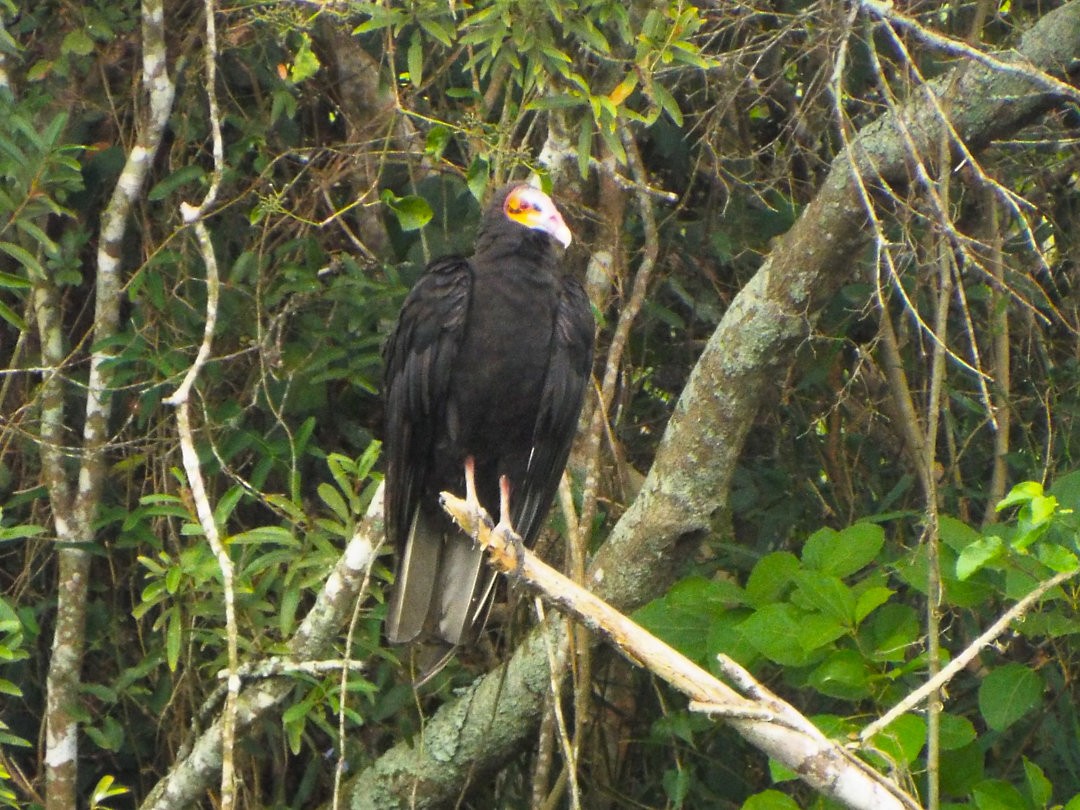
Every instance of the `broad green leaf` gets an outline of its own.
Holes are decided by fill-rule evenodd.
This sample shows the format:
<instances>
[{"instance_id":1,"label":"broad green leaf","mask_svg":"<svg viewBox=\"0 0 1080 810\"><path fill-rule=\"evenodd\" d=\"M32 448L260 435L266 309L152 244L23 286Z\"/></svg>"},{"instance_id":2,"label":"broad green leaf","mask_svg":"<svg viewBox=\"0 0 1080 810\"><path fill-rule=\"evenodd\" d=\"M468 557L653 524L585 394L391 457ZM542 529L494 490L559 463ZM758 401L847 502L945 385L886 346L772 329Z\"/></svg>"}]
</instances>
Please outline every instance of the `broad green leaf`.
<instances>
[{"instance_id":1,"label":"broad green leaf","mask_svg":"<svg viewBox=\"0 0 1080 810\"><path fill-rule=\"evenodd\" d=\"M344 499L338 489L328 483L323 482L319 485L317 489L319 495L322 500L334 513L343 523L348 523L352 518L350 511Z\"/></svg>"},{"instance_id":2,"label":"broad green leaf","mask_svg":"<svg viewBox=\"0 0 1080 810\"><path fill-rule=\"evenodd\" d=\"M764 606L739 625L739 629L748 643L764 656L781 665L804 666L819 657L807 651L803 643L806 632L807 617L793 606L788 604L779 603Z\"/></svg>"},{"instance_id":3,"label":"broad green leaf","mask_svg":"<svg viewBox=\"0 0 1080 810\"><path fill-rule=\"evenodd\" d=\"M156 201L164 199L177 190L181 186L193 182L201 181L205 176L205 172L202 167L196 164L188 164L169 175L153 186L147 194L147 199Z\"/></svg>"},{"instance_id":4,"label":"broad green leaf","mask_svg":"<svg viewBox=\"0 0 1080 810\"><path fill-rule=\"evenodd\" d=\"M1004 544L1000 537L992 536L983 537L970 544L961 550L956 563L956 575L959 580L965 580L989 563L1003 556Z\"/></svg>"},{"instance_id":5,"label":"broad green leaf","mask_svg":"<svg viewBox=\"0 0 1080 810\"><path fill-rule=\"evenodd\" d=\"M20 316L4 303L0 300L0 319L2 319L20 331L25 331L28 327L27 323Z\"/></svg>"},{"instance_id":6,"label":"broad green leaf","mask_svg":"<svg viewBox=\"0 0 1080 810\"><path fill-rule=\"evenodd\" d=\"M425 153L436 160L441 158L452 137L450 130L446 127L441 125L436 125L431 128L426 135L425 144Z\"/></svg>"},{"instance_id":7,"label":"broad green leaf","mask_svg":"<svg viewBox=\"0 0 1080 810\"><path fill-rule=\"evenodd\" d=\"M1052 798L1053 789L1052 785L1045 775L1041 768L1026 757L1023 760L1025 775L1025 786L1032 805L1037 808L1049 806Z\"/></svg>"},{"instance_id":8,"label":"broad green leaf","mask_svg":"<svg viewBox=\"0 0 1080 810\"><path fill-rule=\"evenodd\" d=\"M691 772L685 768L670 768L664 771L662 778L664 789L669 801L676 807L681 807L689 791L691 780Z\"/></svg>"},{"instance_id":9,"label":"broad green leaf","mask_svg":"<svg viewBox=\"0 0 1080 810\"><path fill-rule=\"evenodd\" d=\"M980 711L989 726L996 731L1003 731L1034 709L1040 702L1043 689L1043 682L1035 672L1022 664L1010 663L995 669L986 676L980 685L978 699Z\"/></svg>"},{"instance_id":10,"label":"broad green leaf","mask_svg":"<svg viewBox=\"0 0 1080 810\"><path fill-rule=\"evenodd\" d=\"M71 31L66 35L61 43L60 49L62 54L74 54L82 56L86 56L93 52L94 48L94 42L84 29L76 29Z\"/></svg>"},{"instance_id":11,"label":"broad green leaf","mask_svg":"<svg viewBox=\"0 0 1080 810\"><path fill-rule=\"evenodd\" d=\"M416 195L410 195L403 197L397 197L388 189L382 193L382 201L388 205L395 215L402 230L411 231L420 229L432 219L433 211L425 199Z\"/></svg>"},{"instance_id":12,"label":"broad green leaf","mask_svg":"<svg viewBox=\"0 0 1080 810\"><path fill-rule=\"evenodd\" d=\"M868 682L871 674L868 670L866 660L855 650L845 649L833 652L809 675L808 682L818 691L826 696L849 700L856 700L869 696Z\"/></svg>"},{"instance_id":13,"label":"broad green leaf","mask_svg":"<svg viewBox=\"0 0 1080 810\"><path fill-rule=\"evenodd\" d=\"M312 50L310 37L304 32L301 40L301 44L290 68L289 79L293 84L298 84L315 75L321 67L320 61Z\"/></svg>"},{"instance_id":14,"label":"broad green leaf","mask_svg":"<svg viewBox=\"0 0 1080 810\"><path fill-rule=\"evenodd\" d=\"M799 805L787 795L775 790L766 790L750 797L742 804L742 810L799 810Z\"/></svg>"},{"instance_id":15,"label":"broad green leaf","mask_svg":"<svg viewBox=\"0 0 1080 810\"><path fill-rule=\"evenodd\" d=\"M926 722L921 716L909 713L901 716L871 739L873 749L884 756L893 765L907 765L915 761L926 742Z\"/></svg>"},{"instance_id":16,"label":"broad green leaf","mask_svg":"<svg viewBox=\"0 0 1080 810\"><path fill-rule=\"evenodd\" d=\"M809 613L802 617L798 633L799 644L809 653L815 653L833 642L849 633L848 628L837 619L820 613Z\"/></svg>"},{"instance_id":17,"label":"broad green leaf","mask_svg":"<svg viewBox=\"0 0 1080 810\"><path fill-rule=\"evenodd\" d=\"M0 241L0 250L7 254L25 267L30 275L44 280L46 274L44 268L34 255L22 247L14 243L4 241Z\"/></svg>"},{"instance_id":18,"label":"broad green leaf","mask_svg":"<svg viewBox=\"0 0 1080 810\"><path fill-rule=\"evenodd\" d=\"M855 610L855 622L857 626L875 610L882 605L886 604L895 592L891 589L883 586L870 587L858 595Z\"/></svg>"},{"instance_id":19,"label":"broad green leaf","mask_svg":"<svg viewBox=\"0 0 1080 810\"><path fill-rule=\"evenodd\" d=\"M745 589L747 599L752 606L760 607L775 602L783 598L791 587L794 576L800 567L797 558L788 552L774 552L760 559L755 565L748 578Z\"/></svg>"},{"instance_id":20,"label":"broad green leaf","mask_svg":"<svg viewBox=\"0 0 1080 810\"><path fill-rule=\"evenodd\" d=\"M1045 493L1041 483L1034 481L1027 481L1015 485L1006 496L1005 498L998 502L995 508L999 511L1017 504L1024 504L1028 502L1033 498L1040 497Z\"/></svg>"},{"instance_id":21,"label":"broad green leaf","mask_svg":"<svg viewBox=\"0 0 1080 810\"><path fill-rule=\"evenodd\" d=\"M965 717L942 712L940 716L940 731L939 736L940 746L943 751L948 751L962 748L976 740L977 733L971 721Z\"/></svg>"},{"instance_id":22,"label":"broad green leaf","mask_svg":"<svg viewBox=\"0 0 1080 810\"><path fill-rule=\"evenodd\" d=\"M470 192L477 201L483 204L489 180L489 165L487 160L481 156L477 156L472 161L467 171L466 182Z\"/></svg>"},{"instance_id":23,"label":"broad green leaf","mask_svg":"<svg viewBox=\"0 0 1080 810\"><path fill-rule=\"evenodd\" d=\"M797 589L792 598L801 606L814 608L837 622L849 626L855 626L855 617L856 599L852 590L837 577L815 570L802 570L795 573Z\"/></svg>"},{"instance_id":24,"label":"broad green leaf","mask_svg":"<svg viewBox=\"0 0 1080 810\"><path fill-rule=\"evenodd\" d=\"M1059 573L1076 570L1079 564L1077 556L1073 551L1055 543L1044 543L1038 546L1036 555L1040 561L1054 572Z\"/></svg>"},{"instance_id":25,"label":"broad green leaf","mask_svg":"<svg viewBox=\"0 0 1080 810\"><path fill-rule=\"evenodd\" d=\"M920 633L919 616L911 606L895 603L889 603L877 610L863 625L860 631L860 638L864 638L872 653L874 660L884 662L901 662L906 659L911 648L918 640Z\"/></svg>"},{"instance_id":26,"label":"broad green leaf","mask_svg":"<svg viewBox=\"0 0 1080 810\"><path fill-rule=\"evenodd\" d=\"M816 531L805 543L802 554L803 563L806 567L816 569L843 578L854 574L869 564L876 558L884 544L884 531L881 526L871 523L857 523L839 532L828 529Z\"/></svg>"},{"instance_id":27,"label":"broad green leaf","mask_svg":"<svg viewBox=\"0 0 1080 810\"><path fill-rule=\"evenodd\" d=\"M978 783L972 790L971 797L977 810L1029 810L1027 804L1018 790L1006 780L992 779Z\"/></svg>"},{"instance_id":28,"label":"broad green leaf","mask_svg":"<svg viewBox=\"0 0 1080 810\"><path fill-rule=\"evenodd\" d=\"M961 552L970 545L981 539L983 535L978 531L962 521L951 516L943 515L939 517L939 535L942 541L957 553Z\"/></svg>"}]
</instances>

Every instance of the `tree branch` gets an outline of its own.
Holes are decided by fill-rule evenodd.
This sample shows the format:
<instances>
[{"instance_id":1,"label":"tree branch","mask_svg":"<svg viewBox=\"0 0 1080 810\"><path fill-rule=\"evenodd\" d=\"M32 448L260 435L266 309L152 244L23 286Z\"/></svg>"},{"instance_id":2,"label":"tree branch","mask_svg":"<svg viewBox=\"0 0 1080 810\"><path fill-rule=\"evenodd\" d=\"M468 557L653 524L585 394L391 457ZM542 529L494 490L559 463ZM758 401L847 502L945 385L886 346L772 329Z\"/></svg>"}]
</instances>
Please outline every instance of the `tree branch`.
<instances>
[{"instance_id":1,"label":"tree branch","mask_svg":"<svg viewBox=\"0 0 1080 810\"><path fill-rule=\"evenodd\" d=\"M603 637L633 664L645 668L687 696L710 714L723 716L742 737L797 774L818 791L856 810L918 809L920 804L891 782L823 735L814 725L791 706L766 690L744 670L738 669L743 690L753 695L745 698L599 598L549 566L524 547L520 537L493 530L490 516L475 513L466 501L444 492L441 497L444 508L465 532L487 551L494 567L542 595L543 599ZM729 670L736 666L729 658L725 663Z\"/></svg>"}]
</instances>

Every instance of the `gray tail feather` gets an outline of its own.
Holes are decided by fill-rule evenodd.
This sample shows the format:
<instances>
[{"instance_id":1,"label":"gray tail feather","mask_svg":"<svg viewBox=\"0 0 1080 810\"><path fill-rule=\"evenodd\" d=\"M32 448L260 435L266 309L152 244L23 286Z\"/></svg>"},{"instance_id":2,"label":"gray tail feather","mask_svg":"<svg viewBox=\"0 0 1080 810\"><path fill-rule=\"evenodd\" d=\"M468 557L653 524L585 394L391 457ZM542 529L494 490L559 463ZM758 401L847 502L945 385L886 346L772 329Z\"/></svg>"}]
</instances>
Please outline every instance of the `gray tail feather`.
<instances>
[{"instance_id":1,"label":"gray tail feather","mask_svg":"<svg viewBox=\"0 0 1080 810\"><path fill-rule=\"evenodd\" d=\"M460 644L476 621L474 605L479 594L477 586L483 567L483 550L464 534L457 533L447 539L443 552L437 583L438 635L446 641L455 645Z\"/></svg>"},{"instance_id":2,"label":"gray tail feather","mask_svg":"<svg viewBox=\"0 0 1080 810\"><path fill-rule=\"evenodd\" d=\"M388 640L393 643L403 643L411 641L418 636L423 629L431 606L443 543L443 533L425 521L418 509L413 519L403 557L399 562L385 626Z\"/></svg>"}]
</instances>

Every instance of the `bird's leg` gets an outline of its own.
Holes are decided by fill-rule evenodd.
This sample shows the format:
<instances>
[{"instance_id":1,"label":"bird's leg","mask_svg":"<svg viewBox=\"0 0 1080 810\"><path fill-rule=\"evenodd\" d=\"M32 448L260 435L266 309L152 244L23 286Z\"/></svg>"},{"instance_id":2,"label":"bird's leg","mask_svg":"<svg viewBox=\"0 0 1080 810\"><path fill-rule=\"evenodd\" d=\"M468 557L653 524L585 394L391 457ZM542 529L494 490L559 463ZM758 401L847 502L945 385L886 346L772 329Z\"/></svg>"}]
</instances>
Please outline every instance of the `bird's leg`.
<instances>
[{"instance_id":1,"label":"bird's leg","mask_svg":"<svg viewBox=\"0 0 1080 810\"><path fill-rule=\"evenodd\" d=\"M464 464L466 492L466 504L474 516L477 529L482 521L486 522L488 526L492 526L491 519L484 509L478 498L475 480L475 458L470 455L465 458ZM473 532L473 540L476 541L476 532Z\"/></svg>"},{"instance_id":2,"label":"bird's leg","mask_svg":"<svg viewBox=\"0 0 1080 810\"><path fill-rule=\"evenodd\" d=\"M506 475L500 475L500 519L498 524L492 530L496 532L502 531L513 544L516 556L516 564L515 573L520 575L524 562L524 549L522 539L512 525L510 507L510 481Z\"/></svg>"}]
</instances>

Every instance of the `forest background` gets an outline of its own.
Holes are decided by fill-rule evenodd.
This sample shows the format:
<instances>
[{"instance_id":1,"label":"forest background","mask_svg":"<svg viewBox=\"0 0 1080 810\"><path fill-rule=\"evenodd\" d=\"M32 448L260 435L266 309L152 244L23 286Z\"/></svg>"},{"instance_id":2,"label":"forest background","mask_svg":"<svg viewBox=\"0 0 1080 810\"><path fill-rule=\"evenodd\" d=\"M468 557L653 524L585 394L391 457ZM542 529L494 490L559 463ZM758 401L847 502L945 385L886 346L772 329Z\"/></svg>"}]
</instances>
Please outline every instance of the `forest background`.
<instances>
[{"instance_id":1,"label":"forest background","mask_svg":"<svg viewBox=\"0 0 1080 810\"><path fill-rule=\"evenodd\" d=\"M0 0L0 804L15 807L713 807L780 808L833 805L742 739L596 641L513 593L479 644L419 691L379 634L391 562L379 545L380 348L406 291L432 256L469 249L481 202L494 186L538 173L576 234L565 264L585 278L599 325L596 372L566 484L539 552L707 668L724 652L927 807L1080 808L1080 685L1074 683L1080 490L1079 90L1080 2L612 2L608 0L300 2ZM871 725L967 649L964 666L889 723Z\"/></svg>"}]
</instances>

